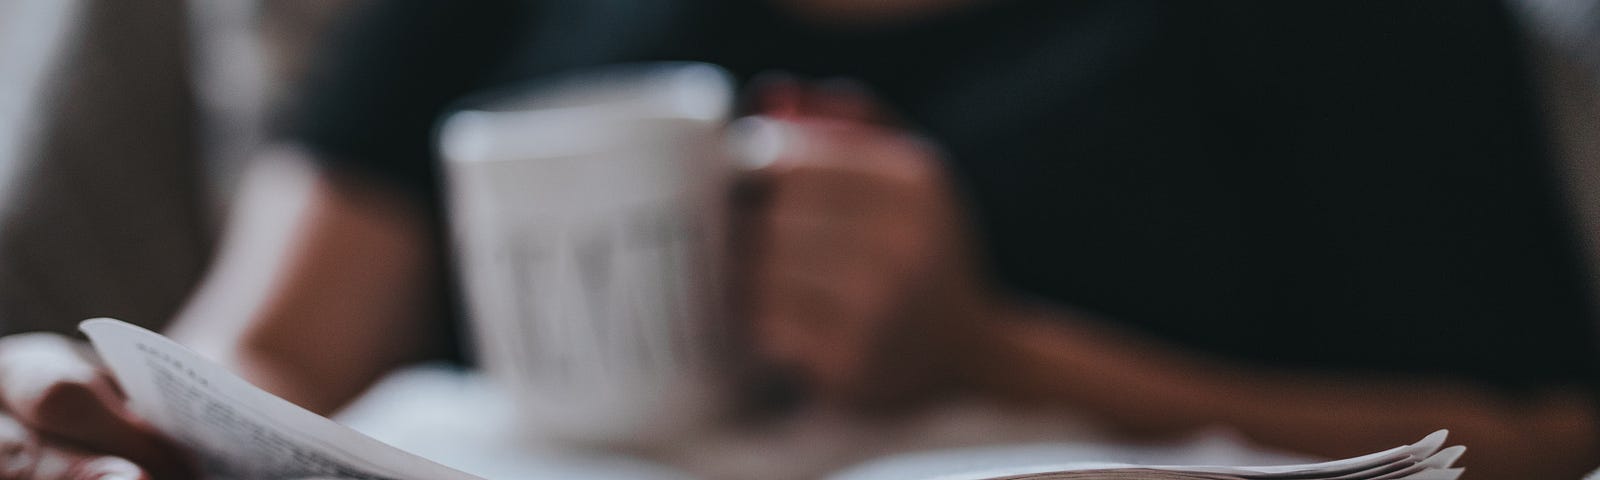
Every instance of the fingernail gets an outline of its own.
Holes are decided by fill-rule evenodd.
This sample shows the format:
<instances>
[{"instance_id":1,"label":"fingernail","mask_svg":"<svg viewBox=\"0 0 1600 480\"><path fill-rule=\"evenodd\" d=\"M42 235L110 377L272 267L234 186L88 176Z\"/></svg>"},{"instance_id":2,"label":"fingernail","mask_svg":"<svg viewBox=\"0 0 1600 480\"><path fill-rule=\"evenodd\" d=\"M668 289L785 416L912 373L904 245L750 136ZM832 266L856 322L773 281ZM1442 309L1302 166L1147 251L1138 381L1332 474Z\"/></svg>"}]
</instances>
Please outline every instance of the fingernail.
<instances>
[{"instance_id":1,"label":"fingernail","mask_svg":"<svg viewBox=\"0 0 1600 480\"><path fill-rule=\"evenodd\" d=\"M86 470L98 472L93 478L97 480L138 480L143 477L141 469L133 463L125 459L114 457L104 457L94 460L91 465L87 466Z\"/></svg>"},{"instance_id":2,"label":"fingernail","mask_svg":"<svg viewBox=\"0 0 1600 480\"><path fill-rule=\"evenodd\" d=\"M758 170L774 163L784 152L790 142L785 127L778 121L761 117L744 117L729 125L727 136L728 148L740 165L751 170Z\"/></svg>"},{"instance_id":3,"label":"fingernail","mask_svg":"<svg viewBox=\"0 0 1600 480\"><path fill-rule=\"evenodd\" d=\"M753 94L753 102L752 106L755 111L768 115L781 116L794 116L799 114L804 94L800 81L792 75L782 72L768 72L756 76L749 82L749 89Z\"/></svg>"}]
</instances>

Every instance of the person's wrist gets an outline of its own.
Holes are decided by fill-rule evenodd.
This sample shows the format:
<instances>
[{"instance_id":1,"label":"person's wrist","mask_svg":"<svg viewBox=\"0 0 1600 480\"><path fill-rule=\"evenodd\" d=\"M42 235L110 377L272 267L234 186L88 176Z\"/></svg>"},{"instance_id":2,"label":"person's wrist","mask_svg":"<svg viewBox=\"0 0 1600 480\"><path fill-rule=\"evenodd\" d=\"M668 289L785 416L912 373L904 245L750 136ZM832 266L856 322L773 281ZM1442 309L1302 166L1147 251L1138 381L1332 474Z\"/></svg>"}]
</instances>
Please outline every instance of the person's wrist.
<instances>
[{"instance_id":1,"label":"person's wrist","mask_svg":"<svg viewBox=\"0 0 1600 480\"><path fill-rule=\"evenodd\" d=\"M1104 413L1106 422L1133 433L1159 435L1187 432L1217 418L1235 418L1240 407L1235 401L1242 391L1228 377L1216 375L1219 370L1202 358L1180 355L1176 351L1107 326L1080 312L1044 304L1016 302L997 317L1007 321L993 323L987 342L994 360L990 375L982 379L993 398L1010 405L1027 408L1075 408Z\"/></svg>"},{"instance_id":2,"label":"person's wrist","mask_svg":"<svg viewBox=\"0 0 1600 480\"><path fill-rule=\"evenodd\" d=\"M1036 315L1020 302L998 296L983 301L972 322L973 327L966 342L974 351L963 358L977 359L958 367L961 384L968 386L977 395L1007 402L1026 401L1037 398L1036 383L1029 381L1038 362L1028 361L1028 351L1019 344L1019 336L1024 335L1028 325L1037 322Z\"/></svg>"}]
</instances>

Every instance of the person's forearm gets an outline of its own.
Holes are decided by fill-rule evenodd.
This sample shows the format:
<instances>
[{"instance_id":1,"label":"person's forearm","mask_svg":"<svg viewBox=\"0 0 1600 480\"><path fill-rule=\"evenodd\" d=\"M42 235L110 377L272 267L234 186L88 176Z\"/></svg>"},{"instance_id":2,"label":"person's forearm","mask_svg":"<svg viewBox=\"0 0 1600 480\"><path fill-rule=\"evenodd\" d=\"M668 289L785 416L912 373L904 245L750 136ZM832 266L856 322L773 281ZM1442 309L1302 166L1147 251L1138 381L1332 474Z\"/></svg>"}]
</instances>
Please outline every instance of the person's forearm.
<instances>
[{"instance_id":1,"label":"person's forearm","mask_svg":"<svg viewBox=\"0 0 1600 480\"><path fill-rule=\"evenodd\" d=\"M1586 392L1550 392L1533 399L1510 399L1473 385L1398 379L1335 378L1246 367L1193 355L1084 322L1063 319L1059 313L1028 309L1017 314L1025 319L1006 323L997 332L1009 375L990 379L998 390L1013 398L1037 404L1066 405L1098 414L1110 424L1138 433L1176 433L1214 424L1231 426L1256 442L1328 457L1350 456L1410 442L1435 429L1450 428L1452 440L1468 446L1471 452L1463 462L1469 469L1468 479L1524 478L1577 479L1600 463L1600 422Z\"/></svg>"},{"instance_id":2,"label":"person's forearm","mask_svg":"<svg viewBox=\"0 0 1600 480\"><path fill-rule=\"evenodd\" d=\"M419 355L424 348L426 318L435 313L436 265L427 224L420 210L396 193L352 179L341 179L294 159L276 159L277 164L253 171L225 238L223 252L202 288L171 331L176 338L226 362L255 383L313 411L328 413L348 402L385 371Z\"/></svg>"},{"instance_id":3,"label":"person's forearm","mask_svg":"<svg viewBox=\"0 0 1600 480\"><path fill-rule=\"evenodd\" d=\"M281 279L289 251L299 239L308 210L317 173L299 153L291 150L280 150L263 155L246 172L233 199L218 251L205 277L166 330L167 335L207 356L220 359L231 356L241 333L268 301L272 289Z\"/></svg>"}]
</instances>

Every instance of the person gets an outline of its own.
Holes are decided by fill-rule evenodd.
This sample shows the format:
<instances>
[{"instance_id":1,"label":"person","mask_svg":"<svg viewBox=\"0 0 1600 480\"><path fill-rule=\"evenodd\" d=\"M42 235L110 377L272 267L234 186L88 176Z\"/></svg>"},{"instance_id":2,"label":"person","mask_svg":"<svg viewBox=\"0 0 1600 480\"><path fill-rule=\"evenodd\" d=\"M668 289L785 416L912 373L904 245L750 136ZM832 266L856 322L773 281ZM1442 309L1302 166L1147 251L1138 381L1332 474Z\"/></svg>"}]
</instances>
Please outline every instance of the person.
<instances>
[{"instance_id":1,"label":"person","mask_svg":"<svg viewBox=\"0 0 1600 480\"><path fill-rule=\"evenodd\" d=\"M308 163L291 209L240 216L237 234L174 334L228 359L255 382L316 412L333 412L386 371L434 351L450 330L429 320L446 309L428 131L453 100L475 91L596 64L692 59L723 65L750 85L758 112L803 140L752 179L763 194L746 206L748 313L755 352L802 378L813 402L885 413L955 393L1078 409L1131 434L1154 436L1225 423L1258 443L1320 455L1345 456L1404 443L1440 427L1471 448L1467 478L1577 478L1600 461L1600 421L1595 410L1595 318L1577 238L1557 187L1516 30L1501 2L1449 0L1371 6L1337 2L1227 2L988 0L685 0L669 2L382 2L337 36L288 135ZM114 386L58 337L7 337L0 347L0 387L14 438L34 438L10 453L171 479L182 463L116 401ZM24 467L0 478L69 478ZM757 77L776 69L816 81ZM266 251L276 262L250 261L242 253Z\"/></svg>"}]
</instances>

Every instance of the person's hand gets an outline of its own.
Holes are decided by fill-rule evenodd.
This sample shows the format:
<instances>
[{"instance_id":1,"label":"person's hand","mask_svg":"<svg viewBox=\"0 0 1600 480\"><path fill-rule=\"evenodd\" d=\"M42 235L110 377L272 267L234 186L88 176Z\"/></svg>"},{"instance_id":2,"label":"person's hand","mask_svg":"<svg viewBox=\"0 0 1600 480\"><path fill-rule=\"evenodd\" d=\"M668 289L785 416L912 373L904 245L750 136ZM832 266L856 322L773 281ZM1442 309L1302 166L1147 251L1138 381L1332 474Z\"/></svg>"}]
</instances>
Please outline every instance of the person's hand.
<instances>
[{"instance_id":1,"label":"person's hand","mask_svg":"<svg viewBox=\"0 0 1600 480\"><path fill-rule=\"evenodd\" d=\"M129 412L119 390L83 344L53 334L33 333L0 337L0 447L0 480L75 480L148 479L161 480L190 478L187 461L173 444Z\"/></svg>"},{"instance_id":2,"label":"person's hand","mask_svg":"<svg viewBox=\"0 0 1600 480\"><path fill-rule=\"evenodd\" d=\"M992 309L960 198L935 147L905 130L885 124L888 117L869 97L852 88L812 88L789 84L764 91L765 116L747 121L758 144L748 154L770 156L772 162L756 171L753 182L759 198L744 225L751 271L748 295L755 345L767 358L800 374L809 390L823 399L856 407L889 407L932 398L961 384L965 362L980 360L984 342L981 325Z\"/></svg>"}]
</instances>

